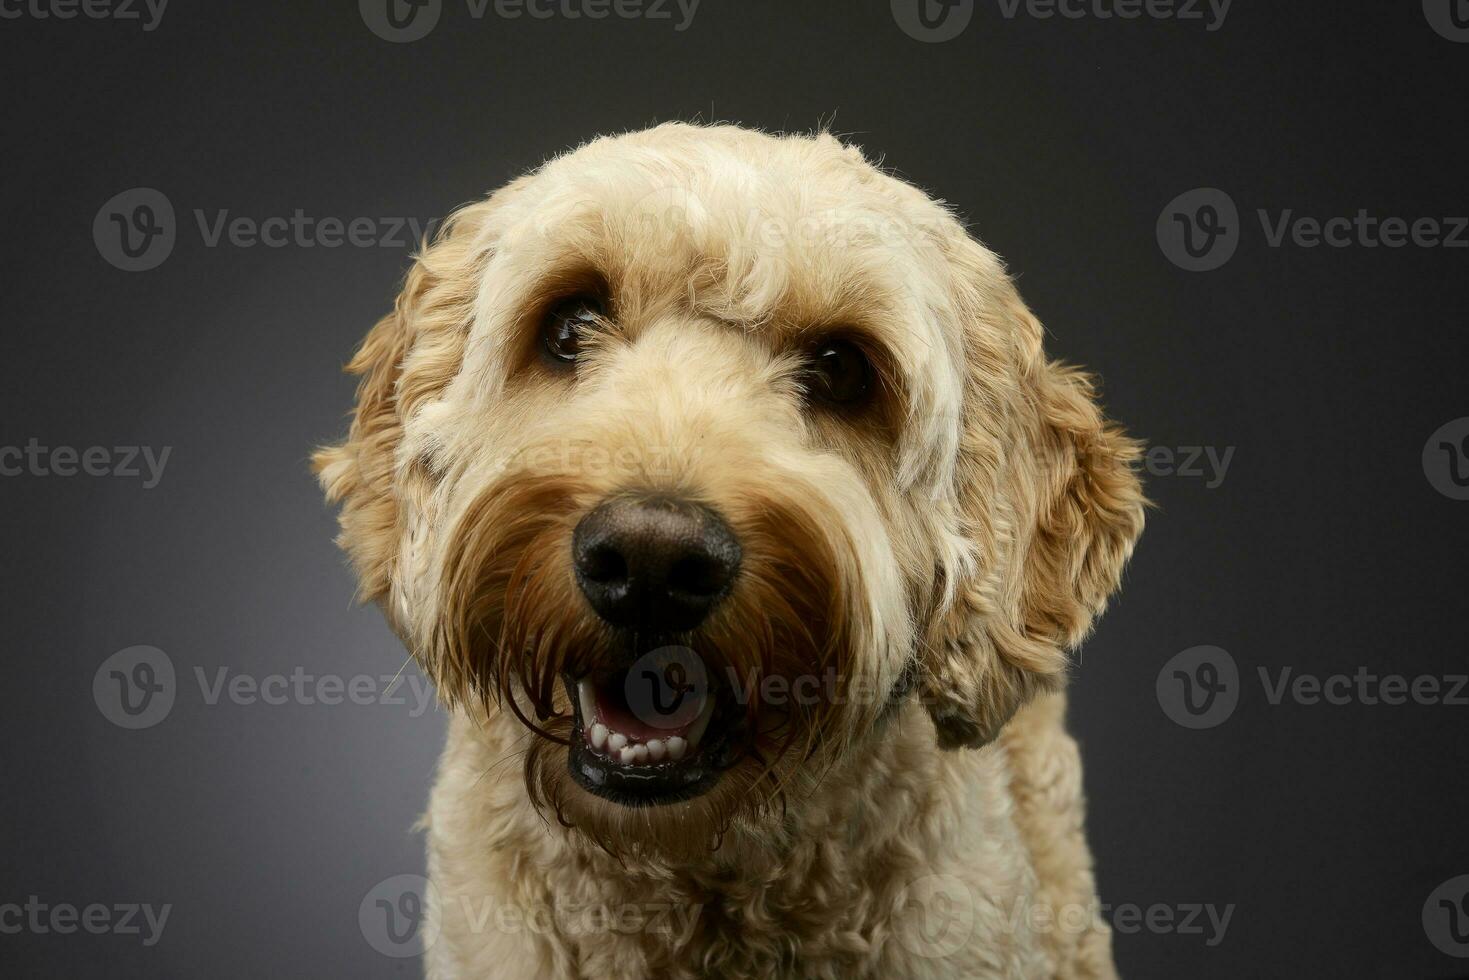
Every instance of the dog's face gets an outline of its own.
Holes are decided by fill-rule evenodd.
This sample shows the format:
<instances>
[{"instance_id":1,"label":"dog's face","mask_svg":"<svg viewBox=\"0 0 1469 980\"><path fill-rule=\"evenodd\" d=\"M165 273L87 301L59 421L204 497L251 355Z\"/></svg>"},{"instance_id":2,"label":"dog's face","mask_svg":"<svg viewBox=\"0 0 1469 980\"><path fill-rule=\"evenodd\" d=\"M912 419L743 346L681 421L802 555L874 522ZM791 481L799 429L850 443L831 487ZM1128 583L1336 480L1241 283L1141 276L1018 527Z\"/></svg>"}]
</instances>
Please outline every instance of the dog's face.
<instances>
[{"instance_id":1,"label":"dog's face","mask_svg":"<svg viewBox=\"0 0 1469 980\"><path fill-rule=\"evenodd\" d=\"M342 506L342 538L363 583L450 702L485 702L491 725L513 718L530 729L525 773L531 798L604 844L705 847L736 820L758 823L774 798L797 799L827 768L871 752L889 716L912 697L924 700L944 747L985 744L1029 696L1060 684L1067 657L1113 589L1142 522L1132 443L1102 421L1085 376L1044 359L1040 331L1001 267L942 207L827 136L775 138L736 129L673 125L587 145L457 214L413 267L394 313L376 326L351 367L363 377L349 440L316 457L325 488Z\"/></svg>"}]
</instances>

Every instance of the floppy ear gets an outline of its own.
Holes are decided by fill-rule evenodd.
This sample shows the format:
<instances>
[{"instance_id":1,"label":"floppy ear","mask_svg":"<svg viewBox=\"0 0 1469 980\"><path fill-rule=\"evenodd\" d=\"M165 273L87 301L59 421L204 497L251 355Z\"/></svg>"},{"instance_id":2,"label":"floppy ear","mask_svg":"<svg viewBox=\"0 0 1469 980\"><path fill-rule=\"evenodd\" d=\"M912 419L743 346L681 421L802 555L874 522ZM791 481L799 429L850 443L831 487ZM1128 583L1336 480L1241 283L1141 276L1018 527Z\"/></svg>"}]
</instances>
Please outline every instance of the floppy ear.
<instances>
[{"instance_id":1,"label":"floppy ear","mask_svg":"<svg viewBox=\"0 0 1469 980\"><path fill-rule=\"evenodd\" d=\"M387 597L406 524L404 504L427 478L401 451L405 424L423 404L438 395L460 369L482 268L488 249L483 231L491 200L460 209L445 222L432 243L420 251L391 312L374 326L345 370L360 377L349 433L344 442L320 448L312 457L313 467L330 503L340 504L338 544L348 553L359 578L359 598L381 602Z\"/></svg>"},{"instance_id":2,"label":"floppy ear","mask_svg":"<svg viewBox=\"0 0 1469 980\"><path fill-rule=\"evenodd\" d=\"M1116 588L1142 526L1145 502L1134 465L1141 454L1138 445L1102 416L1091 379L1080 371L1046 359L1041 346L1042 328L1009 283L990 280L1002 300L988 311L977 311L967 331L968 359L959 482L959 503L966 531L975 547L976 569L958 587L950 608L937 619L925 668L925 698L944 748L976 747L990 742L1014 713L1035 695L1062 687L1070 651L1081 643ZM992 375L1006 361L1013 381L997 381Z\"/></svg>"}]
</instances>

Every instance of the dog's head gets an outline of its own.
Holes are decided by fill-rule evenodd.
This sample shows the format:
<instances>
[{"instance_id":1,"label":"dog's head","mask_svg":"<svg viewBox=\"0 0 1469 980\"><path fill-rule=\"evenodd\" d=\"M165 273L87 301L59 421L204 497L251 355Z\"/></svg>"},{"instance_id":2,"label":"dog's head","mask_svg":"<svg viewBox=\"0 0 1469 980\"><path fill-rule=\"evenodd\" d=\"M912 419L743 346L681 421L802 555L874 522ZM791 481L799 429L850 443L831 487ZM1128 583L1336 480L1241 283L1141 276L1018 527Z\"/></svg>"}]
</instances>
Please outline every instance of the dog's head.
<instances>
[{"instance_id":1,"label":"dog's head","mask_svg":"<svg viewBox=\"0 0 1469 980\"><path fill-rule=\"evenodd\" d=\"M1001 266L943 207L828 136L777 138L733 128L672 125L588 144L456 214L413 266L394 312L374 327L350 368L363 377L349 438L315 457L328 497L341 505L342 539L362 582L451 703L466 701L531 729L525 770L531 797L600 841L706 845L736 818L754 820L846 757L866 753L900 705L921 698L945 748L986 744L1030 696L1061 685L1068 658L1113 590L1143 522L1133 443L1101 418L1087 376L1045 359L1041 330Z\"/></svg>"}]
</instances>

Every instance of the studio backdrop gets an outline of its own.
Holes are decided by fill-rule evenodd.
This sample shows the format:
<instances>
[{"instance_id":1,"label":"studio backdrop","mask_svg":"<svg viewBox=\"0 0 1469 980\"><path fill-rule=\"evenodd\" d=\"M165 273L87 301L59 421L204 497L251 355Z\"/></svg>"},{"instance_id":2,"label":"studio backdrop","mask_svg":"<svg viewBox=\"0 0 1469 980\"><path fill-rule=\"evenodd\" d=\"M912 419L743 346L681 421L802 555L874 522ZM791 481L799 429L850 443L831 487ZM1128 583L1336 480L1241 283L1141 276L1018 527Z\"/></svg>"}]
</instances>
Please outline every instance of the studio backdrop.
<instances>
[{"instance_id":1,"label":"studio backdrop","mask_svg":"<svg viewBox=\"0 0 1469 980\"><path fill-rule=\"evenodd\" d=\"M0 0L5 298L0 485L9 543L0 567L8 661L0 824L0 974L13 977L400 977L418 974L425 861L419 819L444 735L445 712L376 609L360 606L308 457L345 432L355 384L340 368L393 299L416 248L452 210L592 137L677 120L832 133L950 205L1006 261L1047 332L1047 352L1098 374L1106 409L1147 447L1138 469L1154 507L1122 588L1071 669L1071 725L1084 753L1089 839L1120 970L1127 977L1456 977L1469 975L1469 700L1464 568L1469 546L1469 196L1466 181L1469 8L1460 0L1343 5L1322 0L866 0L844 3L732 0L367 0L335 3Z\"/></svg>"}]
</instances>

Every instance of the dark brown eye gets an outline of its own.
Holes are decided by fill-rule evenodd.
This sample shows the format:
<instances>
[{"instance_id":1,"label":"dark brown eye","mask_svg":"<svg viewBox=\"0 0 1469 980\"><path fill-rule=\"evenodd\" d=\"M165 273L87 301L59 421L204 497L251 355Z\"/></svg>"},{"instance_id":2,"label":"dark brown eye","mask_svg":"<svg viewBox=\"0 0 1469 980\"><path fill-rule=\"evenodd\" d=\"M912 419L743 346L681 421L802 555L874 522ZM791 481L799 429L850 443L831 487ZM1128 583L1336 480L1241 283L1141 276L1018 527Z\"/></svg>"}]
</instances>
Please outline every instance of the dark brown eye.
<instances>
[{"instance_id":1,"label":"dark brown eye","mask_svg":"<svg viewBox=\"0 0 1469 980\"><path fill-rule=\"evenodd\" d=\"M859 401L867 395L872 385L872 367L867 357L856 344L843 340L828 340L814 348L810 359L808 387L812 397L829 403L850 404Z\"/></svg>"},{"instance_id":2,"label":"dark brown eye","mask_svg":"<svg viewBox=\"0 0 1469 980\"><path fill-rule=\"evenodd\" d=\"M595 297L577 296L560 301L547 314L541 328L541 342L546 355L557 364L574 364L581 353L581 344L586 335L597 327L604 314L603 303Z\"/></svg>"}]
</instances>

